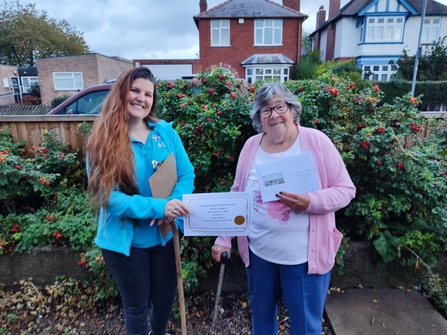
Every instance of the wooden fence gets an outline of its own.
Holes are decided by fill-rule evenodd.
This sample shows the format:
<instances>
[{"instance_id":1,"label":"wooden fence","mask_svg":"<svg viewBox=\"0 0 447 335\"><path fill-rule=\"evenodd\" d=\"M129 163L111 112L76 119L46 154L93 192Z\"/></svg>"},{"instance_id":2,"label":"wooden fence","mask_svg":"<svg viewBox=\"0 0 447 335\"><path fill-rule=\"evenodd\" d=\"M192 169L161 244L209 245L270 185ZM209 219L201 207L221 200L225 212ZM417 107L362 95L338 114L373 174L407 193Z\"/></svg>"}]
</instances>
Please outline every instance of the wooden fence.
<instances>
[{"instance_id":1,"label":"wooden fence","mask_svg":"<svg viewBox=\"0 0 447 335\"><path fill-rule=\"evenodd\" d=\"M49 115L27 116L0 116L0 130L9 126L14 143L22 141L26 141L25 149L29 150L33 146L40 146L42 142L42 135L45 130L50 130L55 129L55 134L60 140L62 144L68 145L74 149L78 149L82 152L84 148L84 139L78 130L78 125L85 121L88 122L93 122L97 116L93 115L73 115L69 116L65 115Z\"/></svg>"},{"instance_id":2,"label":"wooden fence","mask_svg":"<svg viewBox=\"0 0 447 335\"><path fill-rule=\"evenodd\" d=\"M6 126L10 128L14 144L21 141L26 141L26 149L29 150L33 145L38 146L42 143L42 134L44 130L49 130L54 129L62 144L70 145L73 149L79 149L83 153L84 145L84 139L78 130L78 125L83 122L94 122L96 115L50 115L28 116L6 116L0 115L0 130ZM423 115L428 118L436 117L437 118L447 118L447 113L434 113L424 112ZM418 134L417 138L428 138L430 134L428 127L427 122L422 131ZM414 137L409 137L405 139L404 147L409 148L413 146L414 141Z\"/></svg>"}]
</instances>

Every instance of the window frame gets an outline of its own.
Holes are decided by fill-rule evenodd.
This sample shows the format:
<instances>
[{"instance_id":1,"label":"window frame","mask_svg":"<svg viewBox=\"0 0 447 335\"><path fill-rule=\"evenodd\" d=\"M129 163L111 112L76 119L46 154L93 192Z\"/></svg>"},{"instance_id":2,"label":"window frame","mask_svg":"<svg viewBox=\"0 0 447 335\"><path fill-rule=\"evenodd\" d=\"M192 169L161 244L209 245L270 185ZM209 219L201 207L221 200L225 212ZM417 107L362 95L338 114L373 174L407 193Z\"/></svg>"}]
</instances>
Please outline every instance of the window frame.
<instances>
[{"instance_id":1,"label":"window frame","mask_svg":"<svg viewBox=\"0 0 447 335\"><path fill-rule=\"evenodd\" d=\"M283 19L255 19L254 24L254 46L282 46L283 40ZM269 39L271 36L271 43L266 42L266 39Z\"/></svg>"},{"instance_id":2,"label":"window frame","mask_svg":"<svg viewBox=\"0 0 447 335\"><path fill-rule=\"evenodd\" d=\"M37 76L21 76L20 79L22 87L22 93L28 93L31 91L31 87L36 84L38 85L39 84L39 80Z\"/></svg>"},{"instance_id":3,"label":"window frame","mask_svg":"<svg viewBox=\"0 0 447 335\"><path fill-rule=\"evenodd\" d=\"M57 91L66 91L81 90L84 88L83 79L83 73L81 72L53 72L53 77L54 89ZM66 83L70 83L70 80L72 85L73 86L67 86L61 85L61 81L64 81Z\"/></svg>"},{"instance_id":4,"label":"window frame","mask_svg":"<svg viewBox=\"0 0 447 335\"><path fill-rule=\"evenodd\" d=\"M290 76L290 65L286 66L287 65L267 65L263 66L255 65L247 66L245 70L246 76L245 76L247 83L252 84L259 81L270 81L274 78L276 78L278 82L283 83L289 80ZM279 73L275 73L275 71L279 71Z\"/></svg>"},{"instance_id":5,"label":"window frame","mask_svg":"<svg viewBox=\"0 0 447 335\"><path fill-rule=\"evenodd\" d=\"M210 42L212 47L214 47L231 46L230 37L230 20L226 19L227 20L211 20L210 23ZM214 32L217 32L218 36L218 41L215 40ZM223 37L227 37L228 41L228 43L224 43L223 41ZM219 26L213 27L214 23L219 23ZM227 27L223 27L223 23L227 23ZM222 36L226 33L227 31L227 36Z\"/></svg>"},{"instance_id":6,"label":"window frame","mask_svg":"<svg viewBox=\"0 0 447 335\"><path fill-rule=\"evenodd\" d=\"M363 36L363 30L364 34L363 41L365 43L402 43L404 39L404 30L405 20L403 16L372 16L374 15L365 17L360 26L360 30Z\"/></svg>"},{"instance_id":7,"label":"window frame","mask_svg":"<svg viewBox=\"0 0 447 335\"><path fill-rule=\"evenodd\" d=\"M431 17L425 17L422 29L421 39L421 43L428 44L433 44L433 42L438 40L439 38L440 33L441 29L441 21L442 23L441 17L433 17L429 16ZM431 37L429 37L433 35L432 30L436 28L437 30L436 36L435 38ZM438 23L436 24L433 23L434 20L438 20ZM426 21L430 21L427 24ZM427 31L427 33L424 32Z\"/></svg>"},{"instance_id":8,"label":"window frame","mask_svg":"<svg viewBox=\"0 0 447 335\"><path fill-rule=\"evenodd\" d=\"M397 65L388 63L389 64L385 64L367 64L362 66L362 75L363 79L367 80L384 81L390 81L395 75L397 71ZM386 80L382 79L386 78Z\"/></svg>"}]
</instances>

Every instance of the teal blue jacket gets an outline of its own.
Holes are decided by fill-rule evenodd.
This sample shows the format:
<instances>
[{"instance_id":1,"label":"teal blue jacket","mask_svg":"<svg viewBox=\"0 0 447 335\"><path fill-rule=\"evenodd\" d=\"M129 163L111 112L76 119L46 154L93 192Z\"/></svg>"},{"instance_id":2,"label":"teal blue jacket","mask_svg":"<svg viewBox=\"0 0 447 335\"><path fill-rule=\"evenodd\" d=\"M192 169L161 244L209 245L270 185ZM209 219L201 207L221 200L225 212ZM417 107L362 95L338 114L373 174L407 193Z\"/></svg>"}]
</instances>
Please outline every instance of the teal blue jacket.
<instances>
[{"instance_id":1,"label":"teal blue jacket","mask_svg":"<svg viewBox=\"0 0 447 335\"><path fill-rule=\"evenodd\" d=\"M121 253L129 257L131 247L146 248L157 245L165 245L172 237L171 231L164 240L157 225L150 225L152 219L163 219L167 201L174 199L182 200L183 194L191 194L194 189L194 169L189 159L179 136L170 123L160 121L156 123L148 123L152 130L146 143L132 139L132 146L136 175L140 194L130 196L116 190L112 191L108 206L100 209L97 235L94 242L101 248ZM170 197L165 199L153 198L148 181L149 177L154 173L157 165L166 159L171 152L174 154L177 172L177 183ZM179 218L176 222L178 227L183 231L183 218ZM134 223L135 219L139 223L138 227Z\"/></svg>"}]
</instances>

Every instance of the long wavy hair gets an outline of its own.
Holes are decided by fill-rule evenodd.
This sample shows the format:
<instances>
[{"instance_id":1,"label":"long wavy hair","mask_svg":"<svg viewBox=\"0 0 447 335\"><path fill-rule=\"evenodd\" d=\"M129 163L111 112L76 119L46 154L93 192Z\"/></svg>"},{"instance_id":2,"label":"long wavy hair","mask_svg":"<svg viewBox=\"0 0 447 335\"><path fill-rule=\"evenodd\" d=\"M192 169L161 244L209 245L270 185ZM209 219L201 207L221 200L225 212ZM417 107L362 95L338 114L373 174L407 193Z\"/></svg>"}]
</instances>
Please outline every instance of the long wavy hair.
<instances>
[{"instance_id":1,"label":"long wavy hair","mask_svg":"<svg viewBox=\"0 0 447 335\"><path fill-rule=\"evenodd\" d=\"M156 122L160 120L155 116L157 97L157 82L155 77L147 67L136 67L121 74L114 84L104 102L101 113L94 122L92 132L88 139L87 146L88 178L89 176L88 189L101 206L107 206L111 192L115 189L131 196L139 193L135 175L134 159L129 132L129 114L127 110L127 96L134 81L139 78L151 81L154 85L153 104L149 113L143 121Z\"/></svg>"}]
</instances>

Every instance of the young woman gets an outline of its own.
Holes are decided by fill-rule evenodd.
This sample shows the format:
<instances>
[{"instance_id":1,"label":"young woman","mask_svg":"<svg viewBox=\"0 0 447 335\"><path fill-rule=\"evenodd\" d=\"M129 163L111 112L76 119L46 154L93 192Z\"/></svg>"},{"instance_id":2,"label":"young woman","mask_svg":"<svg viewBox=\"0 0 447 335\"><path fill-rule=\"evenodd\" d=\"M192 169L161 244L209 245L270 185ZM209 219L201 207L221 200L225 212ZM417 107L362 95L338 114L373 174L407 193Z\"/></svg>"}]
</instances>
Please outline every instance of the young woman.
<instances>
[{"instance_id":1,"label":"young woman","mask_svg":"<svg viewBox=\"0 0 447 335\"><path fill-rule=\"evenodd\" d=\"M183 222L181 217L189 215L189 209L181 200L183 194L192 194L194 178L193 168L178 135L170 124L156 118L155 114L157 97L156 79L147 67L138 67L125 72L117 79L105 101L101 112L94 124L93 130L87 144L87 156L89 183L88 188L101 207L95 243L101 248L105 263L116 283L120 292L123 303L127 335L147 335L149 330L148 319L148 304L151 304L150 320L152 335L165 335L166 327L173 305L177 286L173 236L172 232L164 236L159 228L174 220L182 227ZM164 199L154 198L148 180L172 152L175 159L177 175L172 177L178 180L170 197Z\"/></svg>"}]
</instances>

